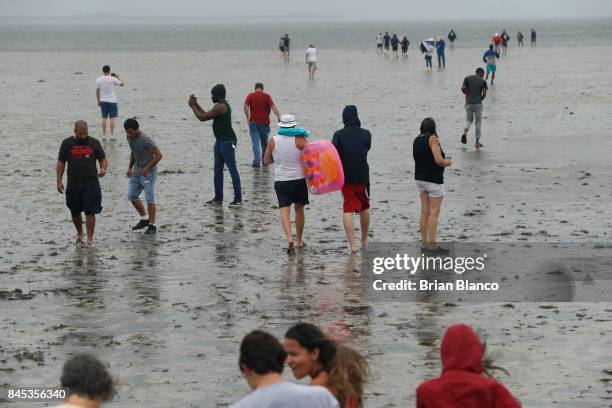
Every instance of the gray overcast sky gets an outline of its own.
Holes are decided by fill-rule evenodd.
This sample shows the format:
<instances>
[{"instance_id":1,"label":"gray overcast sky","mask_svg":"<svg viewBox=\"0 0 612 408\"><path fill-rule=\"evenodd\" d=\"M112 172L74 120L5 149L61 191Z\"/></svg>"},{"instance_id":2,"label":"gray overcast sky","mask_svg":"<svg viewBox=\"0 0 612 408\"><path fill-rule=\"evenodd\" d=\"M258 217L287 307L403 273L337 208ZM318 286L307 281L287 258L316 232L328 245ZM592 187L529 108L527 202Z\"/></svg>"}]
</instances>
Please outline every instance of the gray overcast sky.
<instances>
[{"instance_id":1,"label":"gray overcast sky","mask_svg":"<svg viewBox=\"0 0 612 408\"><path fill-rule=\"evenodd\" d=\"M241 18L252 16L268 16L301 14L331 16L351 20L417 20L511 18L561 18L584 17L612 17L612 0L408 0L226 0L37 0L0 0L0 16L53 16L88 15L99 13L126 15L209 17L219 16Z\"/></svg>"}]
</instances>

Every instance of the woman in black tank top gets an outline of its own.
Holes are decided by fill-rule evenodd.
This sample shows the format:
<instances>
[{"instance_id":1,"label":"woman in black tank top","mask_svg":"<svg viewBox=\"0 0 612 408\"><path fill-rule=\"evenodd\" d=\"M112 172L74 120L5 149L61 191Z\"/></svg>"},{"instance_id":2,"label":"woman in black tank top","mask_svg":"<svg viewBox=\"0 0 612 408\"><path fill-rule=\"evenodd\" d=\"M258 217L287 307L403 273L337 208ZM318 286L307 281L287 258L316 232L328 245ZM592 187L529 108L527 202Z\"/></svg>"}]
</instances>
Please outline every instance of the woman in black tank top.
<instances>
[{"instance_id":1,"label":"woman in black tank top","mask_svg":"<svg viewBox=\"0 0 612 408\"><path fill-rule=\"evenodd\" d=\"M437 226L444 193L444 169L452 164L449 157L447 158L439 143L435 122L432 118L425 118L422 123L420 129L420 135L415 138L413 144L413 157L415 161L415 178L420 197L421 204L420 231L423 250L428 252L443 253L449 252L437 246L436 239Z\"/></svg>"}]
</instances>

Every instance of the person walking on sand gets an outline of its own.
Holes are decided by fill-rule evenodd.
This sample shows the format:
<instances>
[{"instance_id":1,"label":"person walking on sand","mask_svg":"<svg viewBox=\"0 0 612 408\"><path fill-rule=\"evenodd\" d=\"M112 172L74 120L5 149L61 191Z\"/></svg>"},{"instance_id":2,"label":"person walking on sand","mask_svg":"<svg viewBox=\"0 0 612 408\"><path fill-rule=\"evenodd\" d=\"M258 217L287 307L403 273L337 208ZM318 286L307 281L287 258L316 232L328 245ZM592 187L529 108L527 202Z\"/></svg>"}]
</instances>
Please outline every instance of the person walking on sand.
<instances>
[{"instance_id":1,"label":"person walking on sand","mask_svg":"<svg viewBox=\"0 0 612 408\"><path fill-rule=\"evenodd\" d=\"M491 44L488 50L484 53L483 58L483 62L486 63L486 81L491 73L491 85L493 85L496 75L496 71L497 69L496 64L496 60L500 58L500 54L494 48L493 44Z\"/></svg>"},{"instance_id":2,"label":"person walking on sand","mask_svg":"<svg viewBox=\"0 0 612 408\"><path fill-rule=\"evenodd\" d=\"M444 170L452 164L450 158L446 158L445 154L440 145L435 122L432 118L425 118L421 124L419 136L414 139L413 146L413 156L415 163L415 176L416 186L419 193L421 205L420 226L420 232L423 251L434 254L446 254L448 250L437 246L437 227L443 199L445 194L444 185Z\"/></svg>"},{"instance_id":3,"label":"person walking on sand","mask_svg":"<svg viewBox=\"0 0 612 408\"><path fill-rule=\"evenodd\" d=\"M536 32L532 27L531 29L531 41L530 45L531 47L535 47L536 46L536 42L537 36Z\"/></svg>"},{"instance_id":4,"label":"person walking on sand","mask_svg":"<svg viewBox=\"0 0 612 408\"><path fill-rule=\"evenodd\" d=\"M391 37L392 56L395 58L399 58L398 50L399 42L400 42L398 37L397 34L393 34L392 39Z\"/></svg>"},{"instance_id":5,"label":"person walking on sand","mask_svg":"<svg viewBox=\"0 0 612 408\"><path fill-rule=\"evenodd\" d=\"M426 62L426 69L428 70L432 70L432 65L433 49L427 48L426 49L424 53L424 57Z\"/></svg>"},{"instance_id":6,"label":"person walking on sand","mask_svg":"<svg viewBox=\"0 0 612 408\"><path fill-rule=\"evenodd\" d=\"M325 388L291 383L283 380L282 374L287 358L287 354L278 340L272 335L260 330L256 330L247 334L241 341L239 353L239 368L253 392L229 408L278 408L282 407L301 408L340 408L334 396Z\"/></svg>"},{"instance_id":7,"label":"person walking on sand","mask_svg":"<svg viewBox=\"0 0 612 408\"><path fill-rule=\"evenodd\" d=\"M56 169L56 179L57 191L63 195L65 191L66 204L71 213L73 223L77 231L76 246L89 248L94 246L95 215L100 213L102 209L102 197L99 179L105 175L108 164L101 143L96 139L89 136L87 123L83 120L75 121L74 130L74 135L63 140L59 151ZM67 187L64 192L63 176L67 162L68 166ZM82 213L85 213L85 223L87 231L87 240L83 241L83 224ZM95 162L99 162L99 171Z\"/></svg>"},{"instance_id":8,"label":"person walking on sand","mask_svg":"<svg viewBox=\"0 0 612 408\"><path fill-rule=\"evenodd\" d=\"M438 36L435 44L436 52L437 52L438 66L440 68L445 68L445 48L446 44L444 40L443 40L441 36Z\"/></svg>"},{"instance_id":9,"label":"person walking on sand","mask_svg":"<svg viewBox=\"0 0 612 408\"><path fill-rule=\"evenodd\" d=\"M279 134L270 139L264 156L264 167L274 162L274 188L277 196L282 226L287 240L287 253L293 254L296 244L298 248L304 247L303 234L305 222L304 206L309 204L308 189L305 177L303 164L301 159L302 151L306 147L309 134L305 129L297 128L297 123L294 116L290 114L283 114L279 126ZM295 211L296 241L294 242L291 226L291 207L292 203Z\"/></svg>"},{"instance_id":10,"label":"person walking on sand","mask_svg":"<svg viewBox=\"0 0 612 408\"><path fill-rule=\"evenodd\" d=\"M454 47L454 43L457 38L457 36L454 30L455 29L451 29L451 30L448 35L448 41L449 39L451 49L455 48Z\"/></svg>"},{"instance_id":11,"label":"person walking on sand","mask_svg":"<svg viewBox=\"0 0 612 408\"><path fill-rule=\"evenodd\" d=\"M345 127L334 134L332 142L338 152L342 164L345 177L344 184L342 188L343 204L343 224L352 254L358 250L355 241L355 231L353 223L353 213L359 214L361 230L361 246L365 248L367 244L370 220L370 191L369 168L367 160L368 153L371 148L371 134L368 130L362 129L356 106L350 104L344 108L342 116Z\"/></svg>"},{"instance_id":12,"label":"person walking on sand","mask_svg":"<svg viewBox=\"0 0 612 408\"><path fill-rule=\"evenodd\" d=\"M279 43L279 49L281 54L281 58L286 62L284 46L284 36L281 36Z\"/></svg>"},{"instance_id":13,"label":"person walking on sand","mask_svg":"<svg viewBox=\"0 0 612 408\"><path fill-rule=\"evenodd\" d=\"M490 371L496 369L507 371L502 368L494 366L490 358L485 357L485 346L471 327L464 324L456 324L447 329L441 342L440 351L442 371L439 377L426 381L419 385L416 391L416 408L522 408L519 403L505 386L493 378Z\"/></svg>"},{"instance_id":14,"label":"person walking on sand","mask_svg":"<svg viewBox=\"0 0 612 408\"><path fill-rule=\"evenodd\" d=\"M62 389L67 390L67 397L62 405L56 406L56 408L99 408L103 402L107 402L112 400L115 393L114 380L107 370L104 364L91 354L76 354L66 361L63 366L60 382Z\"/></svg>"},{"instance_id":15,"label":"person walking on sand","mask_svg":"<svg viewBox=\"0 0 612 408\"><path fill-rule=\"evenodd\" d=\"M285 59L286 62L288 62L290 58L290 39L288 34L285 34L283 40L283 47Z\"/></svg>"},{"instance_id":16,"label":"person walking on sand","mask_svg":"<svg viewBox=\"0 0 612 408\"><path fill-rule=\"evenodd\" d=\"M244 110L249 128L253 151L253 157L252 168L259 168L262 163L262 158L267 146L270 129L270 111L274 112L279 122L280 120L280 112L269 94L264 92L264 87L263 83L259 82L255 84L254 92L249 93L245 99L244 106Z\"/></svg>"},{"instance_id":17,"label":"person walking on sand","mask_svg":"<svg viewBox=\"0 0 612 408\"><path fill-rule=\"evenodd\" d=\"M404 35L401 42L402 53L403 57L408 57L408 53L407 55L409 45L410 43L406 35Z\"/></svg>"},{"instance_id":18,"label":"person walking on sand","mask_svg":"<svg viewBox=\"0 0 612 408\"><path fill-rule=\"evenodd\" d=\"M467 134L472 123L475 122L475 132L476 138L475 147L479 148L484 146L480 143L481 133L481 125L482 121L483 105L482 101L486 98L488 88L486 80L483 79L484 71L480 66L476 71L474 75L467 76L464 80L461 89L465 96L466 125L465 125L463 134L461 138L461 143L466 144L467 142Z\"/></svg>"},{"instance_id":19,"label":"person walking on sand","mask_svg":"<svg viewBox=\"0 0 612 408\"><path fill-rule=\"evenodd\" d=\"M384 44L384 54L387 55L389 54L389 49L391 37L387 31L386 30L384 37L383 36Z\"/></svg>"},{"instance_id":20,"label":"person walking on sand","mask_svg":"<svg viewBox=\"0 0 612 408\"><path fill-rule=\"evenodd\" d=\"M309 77L310 80L314 80L316 69L317 71L317 56L316 58L317 51L312 43L306 51L305 56L307 67L308 67Z\"/></svg>"},{"instance_id":21,"label":"person walking on sand","mask_svg":"<svg viewBox=\"0 0 612 408\"><path fill-rule=\"evenodd\" d=\"M517 46L523 48L524 46L523 41L524 37L521 31L520 30L517 34L517 42L518 42Z\"/></svg>"},{"instance_id":22,"label":"person walking on sand","mask_svg":"<svg viewBox=\"0 0 612 408\"><path fill-rule=\"evenodd\" d=\"M214 104L210 111L205 111L199 104L195 95L190 95L188 105L192 110L197 119L201 121L206 121L213 120L213 133L215 138L214 151L214 184L215 194L214 198L205 203L208 205L221 205L223 201L223 167L227 165L232 181L234 193L234 200L228 205L231 207L242 207L242 199L241 182L237 167L235 157L235 151L237 144L237 138L231 124L231 106L226 100L226 87L222 84L217 84L211 90L211 99Z\"/></svg>"},{"instance_id":23,"label":"person walking on sand","mask_svg":"<svg viewBox=\"0 0 612 408\"><path fill-rule=\"evenodd\" d=\"M510 36L504 29L501 35L502 41L502 51L504 56L507 56L507 51L510 39Z\"/></svg>"},{"instance_id":24,"label":"person walking on sand","mask_svg":"<svg viewBox=\"0 0 612 408\"><path fill-rule=\"evenodd\" d=\"M128 199L137 211L141 218L137 224L131 230L138 230L146 228L145 234L154 234L157 232L156 221L155 186L157 175L157 165L162 158L162 153L153 140L146 134L139 129L139 122L135 119L131 118L124 121L124 129L126 133L129 146L131 151L127 173L129 181L128 186ZM142 201L138 198L144 189L145 199L147 205L146 211Z\"/></svg>"},{"instance_id":25,"label":"person walking on sand","mask_svg":"<svg viewBox=\"0 0 612 408\"><path fill-rule=\"evenodd\" d=\"M377 37L376 35L377 54L379 54L379 55L383 53L383 38L382 33L378 33Z\"/></svg>"},{"instance_id":26,"label":"person walking on sand","mask_svg":"<svg viewBox=\"0 0 612 408\"><path fill-rule=\"evenodd\" d=\"M115 139L115 133L116 119L118 115L118 104L115 89L116 86L125 86L119 75L115 73L111 73L111 69L109 65L106 65L102 67L103 75L97 78L96 83L96 96L98 105L101 110L102 122L101 120L102 136L102 140L105 141L107 137L107 120L110 120L110 126L111 140Z\"/></svg>"}]
</instances>

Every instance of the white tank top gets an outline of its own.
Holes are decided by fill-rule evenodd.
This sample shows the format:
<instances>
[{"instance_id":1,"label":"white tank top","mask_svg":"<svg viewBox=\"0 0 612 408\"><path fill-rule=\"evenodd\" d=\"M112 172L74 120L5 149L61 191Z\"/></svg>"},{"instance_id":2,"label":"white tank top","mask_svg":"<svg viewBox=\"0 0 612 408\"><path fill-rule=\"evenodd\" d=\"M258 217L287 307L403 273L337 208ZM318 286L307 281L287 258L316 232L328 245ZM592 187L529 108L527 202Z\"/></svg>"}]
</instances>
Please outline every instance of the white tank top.
<instances>
[{"instance_id":1,"label":"white tank top","mask_svg":"<svg viewBox=\"0 0 612 408\"><path fill-rule=\"evenodd\" d=\"M304 178L304 170L301 158L302 151L295 146L295 137L276 135L273 138L275 145L274 149L272 153L274 161L275 171L275 181L283 181L298 180Z\"/></svg>"}]
</instances>

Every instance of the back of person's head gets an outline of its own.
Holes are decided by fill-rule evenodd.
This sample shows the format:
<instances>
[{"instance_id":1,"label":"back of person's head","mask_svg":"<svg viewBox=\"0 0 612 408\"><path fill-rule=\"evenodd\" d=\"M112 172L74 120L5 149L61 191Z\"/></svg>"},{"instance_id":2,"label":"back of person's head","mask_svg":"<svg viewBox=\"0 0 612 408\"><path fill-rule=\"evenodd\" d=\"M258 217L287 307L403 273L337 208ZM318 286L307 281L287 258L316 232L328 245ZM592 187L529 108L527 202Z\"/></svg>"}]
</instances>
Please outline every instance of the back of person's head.
<instances>
[{"instance_id":1,"label":"back of person's head","mask_svg":"<svg viewBox=\"0 0 612 408\"><path fill-rule=\"evenodd\" d=\"M420 133L425 136L429 136L435 134L436 134L436 125L434 119L430 117L426 117L422 122L420 128Z\"/></svg>"},{"instance_id":2,"label":"back of person's head","mask_svg":"<svg viewBox=\"0 0 612 408\"><path fill-rule=\"evenodd\" d=\"M298 323L289 329L285 334L285 338L294 340L309 351L319 350L319 362L325 371L329 373L331 369L334 358L336 354L337 348L336 342L330 339L315 325L308 323Z\"/></svg>"},{"instance_id":3,"label":"back of person's head","mask_svg":"<svg viewBox=\"0 0 612 408\"><path fill-rule=\"evenodd\" d=\"M264 90L264 86L263 83L259 82L257 84L256 82L254 89L257 90L257 89Z\"/></svg>"},{"instance_id":4,"label":"back of person's head","mask_svg":"<svg viewBox=\"0 0 612 408\"><path fill-rule=\"evenodd\" d=\"M361 126L361 123L359 119L357 108L355 105L347 105L344 109L342 115L343 119L343 123L347 126L353 125L354 126Z\"/></svg>"},{"instance_id":5,"label":"back of person's head","mask_svg":"<svg viewBox=\"0 0 612 408\"><path fill-rule=\"evenodd\" d=\"M367 362L363 356L355 350L345 345L339 345L329 375L327 385L329 388L335 390L341 407L346 406L348 401L352 400L356 401L359 407L361 407L363 398L364 386L368 381L368 375L369 367Z\"/></svg>"},{"instance_id":6,"label":"back of person's head","mask_svg":"<svg viewBox=\"0 0 612 408\"><path fill-rule=\"evenodd\" d=\"M491 43L489 46L489 50L490 48L492 50L494 47L493 43L492 45Z\"/></svg>"},{"instance_id":7,"label":"back of person's head","mask_svg":"<svg viewBox=\"0 0 612 408\"><path fill-rule=\"evenodd\" d=\"M309 48L314 48L314 46L315 45L311 44L310 43Z\"/></svg>"},{"instance_id":8,"label":"back of person's head","mask_svg":"<svg viewBox=\"0 0 612 408\"><path fill-rule=\"evenodd\" d=\"M102 69L103 73L106 74L110 73L111 69L109 65L104 65Z\"/></svg>"},{"instance_id":9,"label":"back of person's head","mask_svg":"<svg viewBox=\"0 0 612 408\"><path fill-rule=\"evenodd\" d=\"M218 98L224 99L226 96L226 89L224 85L222 84L216 84L211 90L211 95Z\"/></svg>"},{"instance_id":10,"label":"back of person's head","mask_svg":"<svg viewBox=\"0 0 612 408\"><path fill-rule=\"evenodd\" d=\"M485 73L483 68L479 67L478 67L475 72L477 75L481 76L485 75L483 74Z\"/></svg>"},{"instance_id":11,"label":"back of person's head","mask_svg":"<svg viewBox=\"0 0 612 408\"><path fill-rule=\"evenodd\" d=\"M68 395L75 394L93 400L100 399L103 401L109 401L114 396L114 387L113 380L102 363L95 357L89 354L78 354L71 358L64 364L61 379L61 386L67 391Z\"/></svg>"},{"instance_id":12,"label":"back of person's head","mask_svg":"<svg viewBox=\"0 0 612 408\"><path fill-rule=\"evenodd\" d=\"M239 366L241 371L243 371L243 366L247 367L251 370L260 375L271 373L282 373L287 355L283 347L275 337L270 334L260 330L255 330L246 335L241 342L240 349Z\"/></svg>"},{"instance_id":13,"label":"back of person's head","mask_svg":"<svg viewBox=\"0 0 612 408\"><path fill-rule=\"evenodd\" d=\"M124 125L124 129L126 130L131 129L138 130L139 128L139 122L134 118L129 118L125 120Z\"/></svg>"}]
</instances>

